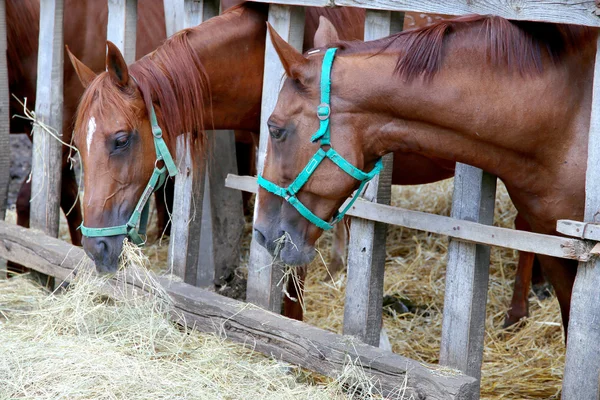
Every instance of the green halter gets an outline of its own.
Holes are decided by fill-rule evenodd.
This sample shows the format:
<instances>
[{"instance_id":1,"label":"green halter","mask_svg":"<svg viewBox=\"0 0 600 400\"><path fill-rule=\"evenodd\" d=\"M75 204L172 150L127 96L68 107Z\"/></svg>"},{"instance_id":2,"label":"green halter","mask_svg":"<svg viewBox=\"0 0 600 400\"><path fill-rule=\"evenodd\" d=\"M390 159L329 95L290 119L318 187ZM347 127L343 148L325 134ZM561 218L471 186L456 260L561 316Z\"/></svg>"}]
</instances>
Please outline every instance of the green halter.
<instances>
[{"instance_id":1,"label":"green halter","mask_svg":"<svg viewBox=\"0 0 600 400\"><path fill-rule=\"evenodd\" d=\"M326 51L322 65L321 80L321 103L317 108L317 116L320 121L320 128L311 138L312 142L320 141L321 147L307 164L294 181L286 188L281 187L259 175L257 181L260 186L271 193L283 198L290 204L305 218L318 227L324 230L331 230L333 225L341 220L358 198L366 183L379 173L382 168L382 162L380 158L371 172L367 173L353 166L331 147L330 138L330 107L331 73L332 66L337 48L331 48ZM357 192L347 206L341 211L337 211L332 221L328 222L317 216L299 201L296 195L306 183L319 165L325 158L329 159L341 169L355 179L361 182ZM323 146L328 146L329 150L324 150Z\"/></svg>"},{"instance_id":2,"label":"green halter","mask_svg":"<svg viewBox=\"0 0 600 400\"><path fill-rule=\"evenodd\" d=\"M145 235L149 212L149 199L151 195L163 185L166 180L167 175L172 177L178 174L178 170L165 142L162 136L162 131L158 124L155 112L153 105L149 111L150 121L153 135L156 154L156 158L154 170L150 179L128 222L124 225L100 228L93 228L85 227L82 222L80 226L83 235L87 237L103 237L110 236L127 235L134 244L139 245L145 243L140 235ZM161 160L165 165L161 168L157 167Z\"/></svg>"}]
</instances>

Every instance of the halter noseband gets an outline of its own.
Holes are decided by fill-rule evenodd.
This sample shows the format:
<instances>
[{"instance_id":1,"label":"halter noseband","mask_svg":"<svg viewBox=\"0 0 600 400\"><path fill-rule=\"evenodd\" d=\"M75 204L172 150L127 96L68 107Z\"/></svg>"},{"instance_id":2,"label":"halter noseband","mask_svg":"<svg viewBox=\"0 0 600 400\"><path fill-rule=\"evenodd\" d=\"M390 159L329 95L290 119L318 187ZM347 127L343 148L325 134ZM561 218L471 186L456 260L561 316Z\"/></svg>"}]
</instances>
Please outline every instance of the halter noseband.
<instances>
[{"instance_id":1,"label":"halter noseband","mask_svg":"<svg viewBox=\"0 0 600 400\"><path fill-rule=\"evenodd\" d=\"M177 167L163 138L162 130L158 124L154 106L148 110L149 114L155 148L156 154L156 159L154 169L151 177L128 222L124 225L110 227L96 228L85 227L82 222L80 226L82 234L87 237L100 237L126 235L135 245L141 245L145 242L140 235L145 235L149 214L149 200L151 195L160 188L165 183L167 175L171 177L177 175L178 171ZM158 165L161 161L165 164L160 169Z\"/></svg>"},{"instance_id":2,"label":"halter noseband","mask_svg":"<svg viewBox=\"0 0 600 400\"><path fill-rule=\"evenodd\" d=\"M320 121L320 128L311 138L312 142L320 141L320 148L292 183L286 188L281 187L259 175L257 181L260 186L271 193L281 197L295 208L306 219L323 230L331 230L334 224L340 221L358 198L366 183L378 174L382 168L382 162L380 158L371 172L366 173L352 165L333 149L330 142L330 108L331 70L337 48L331 48L326 51L323 61L321 75L321 103L317 108L317 116ZM361 182L359 188L350 202L342 211L337 211L331 222L327 222L316 215L300 202L296 195L306 183L319 165L325 158L329 159L341 169L355 179ZM328 146L327 151L322 148Z\"/></svg>"}]
</instances>

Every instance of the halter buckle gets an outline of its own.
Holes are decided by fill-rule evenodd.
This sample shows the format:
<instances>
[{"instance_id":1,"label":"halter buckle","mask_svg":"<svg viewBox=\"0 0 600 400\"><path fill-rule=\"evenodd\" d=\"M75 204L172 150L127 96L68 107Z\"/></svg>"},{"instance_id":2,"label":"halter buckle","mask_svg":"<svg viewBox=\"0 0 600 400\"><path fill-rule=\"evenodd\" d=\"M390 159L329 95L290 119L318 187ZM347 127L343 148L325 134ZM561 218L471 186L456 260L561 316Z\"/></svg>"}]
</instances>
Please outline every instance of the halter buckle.
<instances>
[{"instance_id":1,"label":"halter buckle","mask_svg":"<svg viewBox=\"0 0 600 400\"><path fill-rule=\"evenodd\" d=\"M328 119L330 115L330 109L329 105L325 103L321 103L317 108L317 116L319 120L323 121Z\"/></svg>"}]
</instances>

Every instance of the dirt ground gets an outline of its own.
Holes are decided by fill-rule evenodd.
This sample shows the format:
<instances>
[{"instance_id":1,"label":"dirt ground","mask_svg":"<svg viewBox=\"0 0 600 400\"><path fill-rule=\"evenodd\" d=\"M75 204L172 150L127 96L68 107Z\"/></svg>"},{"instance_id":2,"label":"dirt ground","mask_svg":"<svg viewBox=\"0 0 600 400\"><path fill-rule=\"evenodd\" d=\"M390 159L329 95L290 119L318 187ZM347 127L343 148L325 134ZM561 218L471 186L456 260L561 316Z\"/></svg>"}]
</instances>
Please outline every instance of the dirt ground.
<instances>
[{"instance_id":1,"label":"dirt ground","mask_svg":"<svg viewBox=\"0 0 600 400\"><path fill-rule=\"evenodd\" d=\"M28 177L31 167L31 142L26 134L10 134L11 155L10 174L10 179L8 199L8 206L11 207L15 205L19 190L24 180Z\"/></svg>"}]
</instances>

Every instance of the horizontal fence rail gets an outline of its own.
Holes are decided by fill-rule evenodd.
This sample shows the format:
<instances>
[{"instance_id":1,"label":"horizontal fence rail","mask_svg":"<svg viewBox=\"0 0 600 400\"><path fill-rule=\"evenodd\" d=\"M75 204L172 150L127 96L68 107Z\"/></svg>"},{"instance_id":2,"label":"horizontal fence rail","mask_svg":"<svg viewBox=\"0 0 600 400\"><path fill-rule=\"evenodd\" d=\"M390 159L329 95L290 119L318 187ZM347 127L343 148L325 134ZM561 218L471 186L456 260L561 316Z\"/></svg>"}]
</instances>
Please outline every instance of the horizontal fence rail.
<instances>
[{"instance_id":1,"label":"horizontal fence rail","mask_svg":"<svg viewBox=\"0 0 600 400\"><path fill-rule=\"evenodd\" d=\"M459 220L449 217L404 209L370 202L359 198L347 214L365 219L444 235L462 240L540 254L561 258L585 261L590 260L593 243L576 239L566 238L480 224L469 221ZM256 177L229 175L226 181L226 186L240 190L257 193Z\"/></svg>"},{"instance_id":2,"label":"horizontal fence rail","mask_svg":"<svg viewBox=\"0 0 600 400\"><path fill-rule=\"evenodd\" d=\"M558 1L552 0L480 0L476 1L464 0L447 0L443 1L435 0L277 0L277 4L304 6L329 7L338 6L346 6L381 10L453 15L478 14L488 14L500 16L507 19L583 25L587 26L600 27L600 19L596 14L598 9L594 0L587 0L583 1L571 0ZM273 3L267 0L253 0L258 2Z\"/></svg>"}]
</instances>

